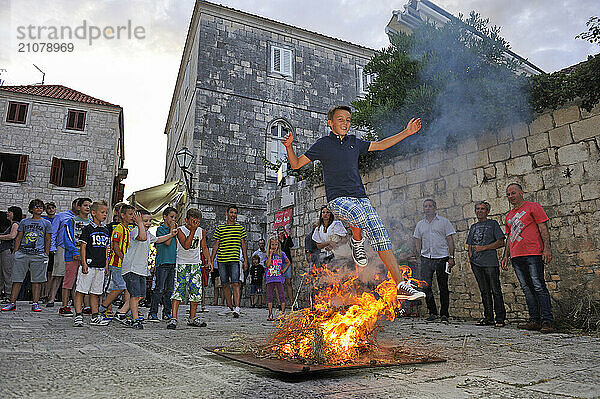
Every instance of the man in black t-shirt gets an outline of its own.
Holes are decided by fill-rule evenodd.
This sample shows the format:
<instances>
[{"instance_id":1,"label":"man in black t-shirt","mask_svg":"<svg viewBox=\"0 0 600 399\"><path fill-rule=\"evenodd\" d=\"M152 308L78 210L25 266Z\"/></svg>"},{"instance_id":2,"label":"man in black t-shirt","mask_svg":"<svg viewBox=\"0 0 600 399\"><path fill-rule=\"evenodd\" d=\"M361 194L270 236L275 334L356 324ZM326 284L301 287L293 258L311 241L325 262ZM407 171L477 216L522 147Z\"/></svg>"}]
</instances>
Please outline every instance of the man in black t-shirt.
<instances>
[{"instance_id":1,"label":"man in black t-shirt","mask_svg":"<svg viewBox=\"0 0 600 399\"><path fill-rule=\"evenodd\" d=\"M478 325L494 325L494 312L495 314L495 325L502 328L505 323L506 312L499 277L499 264L496 250L504 245L504 234L496 220L487 219L490 209L489 203L479 200L474 207L478 222L471 226L469 232L467 240L470 263L481 293L484 310L484 318L479 321Z\"/></svg>"}]
</instances>

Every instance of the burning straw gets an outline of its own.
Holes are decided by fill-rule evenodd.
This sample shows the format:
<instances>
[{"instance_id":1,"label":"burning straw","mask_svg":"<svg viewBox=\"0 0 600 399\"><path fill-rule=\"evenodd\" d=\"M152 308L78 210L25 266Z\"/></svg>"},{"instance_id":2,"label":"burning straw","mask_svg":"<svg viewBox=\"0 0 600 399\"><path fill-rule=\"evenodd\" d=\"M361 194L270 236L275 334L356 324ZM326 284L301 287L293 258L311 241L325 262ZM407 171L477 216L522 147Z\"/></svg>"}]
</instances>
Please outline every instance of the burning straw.
<instances>
[{"instance_id":1,"label":"burning straw","mask_svg":"<svg viewBox=\"0 0 600 399\"><path fill-rule=\"evenodd\" d=\"M394 320L395 310L399 305L396 295L396 284L390 277L376 286L372 291L357 279L359 269L352 273L341 273L329 270L325 267L314 267L309 278L314 281L327 282L324 286L316 288L314 307L288 313L279 317L277 326L266 344L261 347L255 355L261 357L270 357L291 360L303 363L320 364L342 364L349 363L381 351L375 341L377 322L384 319ZM403 266L401 268L406 278L410 279L410 268Z\"/></svg>"}]
</instances>

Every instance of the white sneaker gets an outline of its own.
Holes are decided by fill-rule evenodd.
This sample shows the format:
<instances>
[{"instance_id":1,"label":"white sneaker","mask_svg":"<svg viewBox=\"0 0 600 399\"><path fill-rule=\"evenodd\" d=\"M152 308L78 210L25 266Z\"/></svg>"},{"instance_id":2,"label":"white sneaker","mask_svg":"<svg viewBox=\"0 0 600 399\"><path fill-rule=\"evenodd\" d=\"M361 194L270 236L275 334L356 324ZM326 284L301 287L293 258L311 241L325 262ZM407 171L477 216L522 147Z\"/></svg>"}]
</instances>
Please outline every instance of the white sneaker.
<instances>
[{"instance_id":1,"label":"white sneaker","mask_svg":"<svg viewBox=\"0 0 600 399\"><path fill-rule=\"evenodd\" d=\"M233 317L235 318L239 318L240 316L240 308L238 307L236 307L233 312Z\"/></svg>"},{"instance_id":2,"label":"white sneaker","mask_svg":"<svg viewBox=\"0 0 600 399\"><path fill-rule=\"evenodd\" d=\"M355 241L352 237L350 240L350 245L352 252L352 256L355 263L360 266L364 267L368 265L368 260L364 246L365 239L364 237L359 241Z\"/></svg>"},{"instance_id":3,"label":"white sneaker","mask_svg":"<svg viewBox=\"0 0 600 399\"><path fill-rule=\"evenodd\" d=\"M409 281L404 281L399 283L397 287L397 300L414 300L425 297L425 293L417 290L413 287Z\"/></svg>"},{"instance_id":4,"label":"white sneaker","mask_svg":"<svg viewBox=\"0 0 600 399\"><path fill-rule=\"evenodd\" d=\"M228 310L223 311L218 313L218 316L226 316L232 313L233 311L228 309Z\"/></svg>"}]
</instances>

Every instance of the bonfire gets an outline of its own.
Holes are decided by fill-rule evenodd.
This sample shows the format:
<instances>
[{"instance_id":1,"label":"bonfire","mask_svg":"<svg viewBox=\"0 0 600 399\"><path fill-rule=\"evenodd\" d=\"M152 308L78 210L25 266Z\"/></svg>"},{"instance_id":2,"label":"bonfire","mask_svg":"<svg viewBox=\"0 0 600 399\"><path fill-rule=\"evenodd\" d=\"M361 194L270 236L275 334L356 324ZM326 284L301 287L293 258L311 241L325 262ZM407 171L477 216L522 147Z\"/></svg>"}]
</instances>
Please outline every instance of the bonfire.
<instances>
[{"instance_id":1,"label":"bonfire","mask_svg":"<svg viewBox=\"0 0 600 399\"><path fill-rule=\"evenodd\" d=\"M315 266L309 275L304 277L314 281L327 281L325 285L315 288L314 303L312 308L291 312L278 318L276 328L265 345L261 347L259 357L272 357L310 364L347 364L369 355L375 355L379 349L375 341L378 320L394 320L395 310L400 304L396 296L396 283L389 277L372 289L358 279L358 271L340 277L336 271L331 271L324 267ZM407 266L400 266L404 277L419 284L420 282L411 278L411 269Z\"/></svg>"}]
</instances>

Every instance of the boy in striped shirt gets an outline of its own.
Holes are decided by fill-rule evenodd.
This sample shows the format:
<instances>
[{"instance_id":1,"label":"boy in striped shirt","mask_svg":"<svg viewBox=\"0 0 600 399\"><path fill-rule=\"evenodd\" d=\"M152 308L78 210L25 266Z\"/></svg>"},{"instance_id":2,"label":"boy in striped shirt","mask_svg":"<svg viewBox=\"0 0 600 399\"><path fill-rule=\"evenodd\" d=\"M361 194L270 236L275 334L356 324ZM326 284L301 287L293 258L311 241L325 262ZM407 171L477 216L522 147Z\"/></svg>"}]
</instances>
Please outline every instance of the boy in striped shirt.
<instances>
[{"instance_id":1,"label":"boy in striped shirt","mask_svg":"<svg viewBox=\"0 0 600 399\"><path fill-rule=\"evenodd\" d=\"M237 206L233 205L229 205L226 212L227 218L226 223L217 227L214 234L215 241L212 252L211 261L214 265L215 256L218 263L218 269L225 298L227 305L235 318L240 317L240 310L239 306L240 302L240 267L239 262L241 248L243 259L243 270L247 271L248 267L245 238L246 240L246 233L245 228L236 222L238 211ZM233 304L230 296L233 287Z\"/></svg>"}]
</instances>

